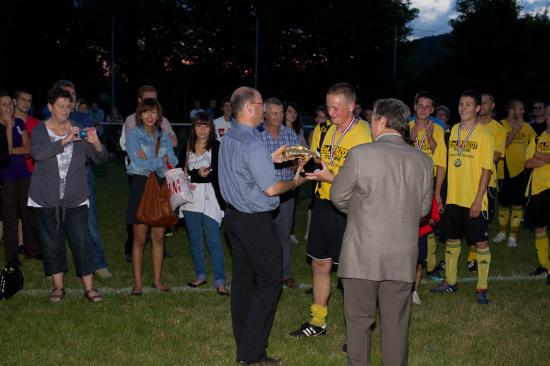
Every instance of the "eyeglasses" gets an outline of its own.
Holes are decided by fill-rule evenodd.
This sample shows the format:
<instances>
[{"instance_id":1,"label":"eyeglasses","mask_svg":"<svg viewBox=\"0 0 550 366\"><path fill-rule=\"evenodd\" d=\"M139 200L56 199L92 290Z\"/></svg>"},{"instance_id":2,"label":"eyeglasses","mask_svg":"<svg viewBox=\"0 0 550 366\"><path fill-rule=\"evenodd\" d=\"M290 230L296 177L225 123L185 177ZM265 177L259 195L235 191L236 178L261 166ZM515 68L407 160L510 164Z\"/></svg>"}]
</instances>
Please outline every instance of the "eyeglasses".
<instances>
[{"instance_id":1,"label":"eyeglasses","mask_svg":"<svg viewBox=\"0 0 550 366\"><path fill-rule=\"evenodd\" d=\"M262 104L263 106L264 102L263 101L261 102L252 102L249 104Z\"/></svg>"},{"instance_id":2,"label":"eyeglasses","mask_svg":"<svg viewBox=\"0 0 550 366\"><path fill-rule=\"evenodd\" d=\"M544 109L544 107L540 105L537 105L533 106L533 109Z\"/></svg>"}]
</instances>

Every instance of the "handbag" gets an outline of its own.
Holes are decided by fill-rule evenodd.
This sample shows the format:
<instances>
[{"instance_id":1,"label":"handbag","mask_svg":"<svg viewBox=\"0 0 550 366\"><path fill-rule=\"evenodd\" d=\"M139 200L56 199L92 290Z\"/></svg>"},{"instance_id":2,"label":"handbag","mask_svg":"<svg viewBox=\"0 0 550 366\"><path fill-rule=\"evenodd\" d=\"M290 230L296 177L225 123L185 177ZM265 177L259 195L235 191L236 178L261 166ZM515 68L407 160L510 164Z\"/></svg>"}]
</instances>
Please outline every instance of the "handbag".
<instances>
[{"instance_id":1,"label":"handbag","mask_svg":"<svg viewBox=\"0 0 550 366\"><path fill-rule=\"evenodd\" d=\"M18 266L16 261L11 260L4 266L0 273L0 299L8 299L16 293L23 288L24 280L23 274Z\"/></svg>"},{"instance_id":2,"label":"handbag","mask_svg":"<svg viewBox=\"0 0 550 366\"><path fill-rule=\"evenodd\" d=\"M143 224L154 227L169 227L175 225L179 219L170 206L170 193L167 185L165 181L159 182L155 171L149 173L140 202L138 209L136 213L136 218ZM160 144L160 137L158 137L155 150L155 159L158 155Z\"/></svg>"},{"instance_id":3,"label":"handbag","mask_svg":"<svg viewBox=\"0 0 550 366\"><path fill-rule=\"evenodd\" d=\"M169 165L171 169L166 172L165 176L167 184L169 189L170 195L170 203L172 210L176 210L180 206L184 204L193 202L193 194L189 186L189 182L182 169L180 168L173 168Z\"/></svg>"}]
</instances>

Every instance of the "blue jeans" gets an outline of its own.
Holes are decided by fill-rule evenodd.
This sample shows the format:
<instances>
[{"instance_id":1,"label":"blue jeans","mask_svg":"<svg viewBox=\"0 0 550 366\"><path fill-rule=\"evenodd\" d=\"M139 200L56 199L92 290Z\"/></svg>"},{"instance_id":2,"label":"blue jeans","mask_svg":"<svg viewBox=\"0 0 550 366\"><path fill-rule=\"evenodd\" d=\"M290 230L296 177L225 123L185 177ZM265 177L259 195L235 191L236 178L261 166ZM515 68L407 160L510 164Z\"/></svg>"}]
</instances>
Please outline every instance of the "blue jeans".
<instances>
[{"instance_id":1,"label":"blue jeans","mask_svg":"<svg viewBox=\"0 0 550 366\"><path fill-rule=\"evenodd\" d=\"M92 248L94 269L95 270L107 267L105 256L103 243L100 237L96 217L96 203L95 184L93 172L90 163L86 167L87 178L89 194L89 201L88 228L90 239L90 243Z\"/></svg>"},{"instance_id":2,"label":"blue jeans","mask_svg":"<svg viewBox=\"0 0 550 366\"><path fill-rule=\"evenodd\" d=\"M215 220L201 213L189 211L183 211L184 218L186 225L189 242L195 271L196 280L206 280L207 276L203 242L203 229L205 234L211 259L212 267L214 274L214 287L218 288L225 285L224 255L221 241L220 226Z\"/></svg>"}]
</instances>

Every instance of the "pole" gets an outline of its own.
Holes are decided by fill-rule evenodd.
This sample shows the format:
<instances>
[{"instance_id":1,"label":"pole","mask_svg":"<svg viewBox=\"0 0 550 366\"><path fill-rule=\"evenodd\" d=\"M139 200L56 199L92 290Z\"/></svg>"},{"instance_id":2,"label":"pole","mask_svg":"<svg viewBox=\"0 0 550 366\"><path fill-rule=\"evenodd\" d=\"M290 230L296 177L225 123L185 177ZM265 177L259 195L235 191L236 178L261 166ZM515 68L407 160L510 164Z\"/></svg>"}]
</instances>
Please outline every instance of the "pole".
<instances>
[{"instance_id":1,"label":"pole","mask_svg":"<svg viewBox=\"0 0 550 366\"><path fill-rule=\"evenodd\" d=\"M255 44L255 57L254 88L258 90L258 84L259 64L259 28L260 24L259 21L259 17L256 13L256 24L255 31L256 29Z\"/></svg>"},{"instance_id":2,"label":"pole","mask_svg":"<svg viewBox=\"0 0 550 366\"><path fill-rule=\"evenodd\" d=\"M115 99L115 16L116 15L112 14L111 37L111 107L115 107L116 106Z\"/></svg>"},{"instance_id":3,"label":"pole","mask_svg":"<svg viewBox=\"0 0 550 366\"><path fill-rule=\"evenodd\" d=\"M397 40L398 42L397 33L397 26L394 26L394 37L393 56L393 80L396 80L397 68Z\"/></svg>"}]
</instances>

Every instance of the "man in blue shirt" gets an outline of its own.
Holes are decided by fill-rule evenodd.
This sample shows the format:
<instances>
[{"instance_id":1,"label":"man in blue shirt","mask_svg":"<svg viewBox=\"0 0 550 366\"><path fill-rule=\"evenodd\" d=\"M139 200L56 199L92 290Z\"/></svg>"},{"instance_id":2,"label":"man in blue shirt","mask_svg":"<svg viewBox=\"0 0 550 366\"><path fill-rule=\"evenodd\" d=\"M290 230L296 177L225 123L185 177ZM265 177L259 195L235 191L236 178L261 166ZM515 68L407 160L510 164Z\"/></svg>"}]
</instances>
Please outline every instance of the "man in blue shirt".
<instances>
[{"instance_id":1,"label":"man in blue shirt","mask_svg":"<svg viewBox=\"0 0 550 366\"><path fill-rule=\"evenodd\" d=\"M299 144L297 135L292 129L283 125L284 110L282 102L276 98L268 98L265 103L266 109L265 113L264 130L261 132L260 137L263 143L270 152L274 152L284 145L289 146L295 146ZM283 283L289 288L297 288L296 282L292 276L291 263L292 255L291 257L292 242L290 237L294 218L294 192L288 192L280 196L280 204L274 215L274 221L278 234L282 248L283 266ZM280 164L275 165L276 179L282 181L291 181L295 173L291 162L285 162Z\"/></svg>"},{"instance_id":2,"label":"man in blue shirt","mask_svg":"<svg viewBox=\"0 0 550 366\"><path fill-rule=\"evenodd\" d=\"M237 121L231 130L222 138L219 157L219 177L222 196L229 203L225 216L226 230L232 245L233 272L232 277L231 308L233 330L237 346L237 361L244 365L278 365L282 361L267 357L266 348L281 290L282 272L281 246L273 220L273 212L279 205L279 195L294 189L305 181L297 172L291 181L277 181L273 162L281 163L284 146L271 154L265 147L259 137L259 132L255 129L262 120L264 109L262 97L257 90L247 87L240 87L234 91L231 97L231 105Z\"/></svg>"}]
</instances>

